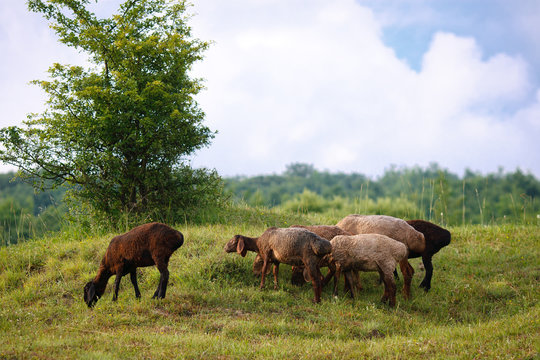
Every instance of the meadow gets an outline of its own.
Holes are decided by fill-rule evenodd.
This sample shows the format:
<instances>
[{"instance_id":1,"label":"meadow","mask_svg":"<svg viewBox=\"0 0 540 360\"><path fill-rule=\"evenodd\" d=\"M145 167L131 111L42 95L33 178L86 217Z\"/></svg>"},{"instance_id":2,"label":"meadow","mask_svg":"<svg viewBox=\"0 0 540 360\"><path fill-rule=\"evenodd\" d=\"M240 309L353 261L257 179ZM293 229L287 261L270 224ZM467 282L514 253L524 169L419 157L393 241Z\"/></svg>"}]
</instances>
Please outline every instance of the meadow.
<instances>
[{"instance_id":1,"label":"meadow","mask_svg":"<svg viewBox=\"0 0 540 360\"><path fill-rule=\"evenodd\" d=\"M395 309L379 303L383 291L376 273L360 273L364 288L355 300L343 293L343 283L338 297L333 297L329 286L324 289L321 304L312 304L313 293L309 283L299 288L290 284L290 266L280 266L280 287L275 291L270 280L262 292L251 270L254 254L250 253L244 258L222 252L225 242L235 234L258 236L270 225L287 226L293 223L335 223L338 219L319 219L303 215L285 215L255 210L241 219L204 225L176 224L176 228L184 234L186 243L172 256L169 268L171 274L166 298L158 301L150 299L158 283L159 273L155 267L139 269L139 283L143 299L137 300L128 276L122 279L118 302L112 302L112 278L104 295L93 309L88 308L82 298L84 284L95 276L100 261L111 238L117 234L81 230L73 226L49 237L0 248L0 359L25 358L50 359L144 359L148 358L225 359L281 358L286 359L430 358L487 359L537 359L540 355L540 231L537 225L470 226L448 227L452 234L452 243L434 257L434 276L430 293L417 288L425 273L419 269L420 259L410 259L416 273L413 280L412 297L408 302L399 292ZM396 285L401 289L401 278Z\"/></svg>"}]
</instances>

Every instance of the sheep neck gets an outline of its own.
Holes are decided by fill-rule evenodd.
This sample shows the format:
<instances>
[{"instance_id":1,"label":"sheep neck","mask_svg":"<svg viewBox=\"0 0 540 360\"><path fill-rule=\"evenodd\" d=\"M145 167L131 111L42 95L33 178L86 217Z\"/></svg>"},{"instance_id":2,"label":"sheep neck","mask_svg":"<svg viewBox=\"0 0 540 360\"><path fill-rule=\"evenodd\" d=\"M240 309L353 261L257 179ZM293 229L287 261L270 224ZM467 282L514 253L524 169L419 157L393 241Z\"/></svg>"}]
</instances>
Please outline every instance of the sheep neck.
<instances>
[{"instance_id":1,"label":"sheep neck","mask_svg":"<svg viewBox=\"0 0 540 360\"><path fill-rule=\"evenodd\" d=\"M102 296L105 291L108 281L113 274L104 266L102 265L99 269L97 274L93 281L96 287L96 294L100 297Z\"/></svg>"},{"instance_id":2,"label":"sheep neck","mask_svg":"<svg viewBox=\"0 0 540 360\"><path fill-rule=\"evenodd\" d=\"M258 241L259 241L259 238L252 238L244 236L244 242L245 246L248 251L252 251L258 253L260 252L259 248L260 249Z\"/></svg>"}]
</instances>

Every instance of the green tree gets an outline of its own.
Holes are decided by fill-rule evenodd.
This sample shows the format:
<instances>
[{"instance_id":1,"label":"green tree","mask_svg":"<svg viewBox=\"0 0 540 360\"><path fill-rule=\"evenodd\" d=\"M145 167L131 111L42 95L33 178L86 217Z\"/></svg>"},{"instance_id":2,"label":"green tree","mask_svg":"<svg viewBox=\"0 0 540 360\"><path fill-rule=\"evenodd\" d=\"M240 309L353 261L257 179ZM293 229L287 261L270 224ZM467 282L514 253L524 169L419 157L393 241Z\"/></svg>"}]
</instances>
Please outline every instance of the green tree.
<instances>
[{"instance_id":1,"label":"green tree","mask_svg":"<svg viewBox=\"0 0 540 360\"><path fill-rule=\"evenodd\" d=\"M49 69L51 81L33 81L48 94L48 108L44 113L30 115L24 123L25 127L10 127L0 130L0 160L20 167L19 176L33 182L35 186L69 184L77 199L81 200L97 213L109 217L125 212L145 215L152 211L159 214L182 201L182 191L175 190L186 183L181 174L192 174L185 163L185 157L200 148L208 145L215 134L202 123L205 115L193 98L202 88L202 80L191 78L189 72L193 64L201 58L209 43L192 38L190 28L187 24L186 3L181 0L129 0L121 4L117 12L108 18L99 18L88 9L89 0L28 0L29 10L43 14L51 23L61 42L88 55L91 67L54 64ZM197 177L198 181L215 181L217 174L211 172Z\"/></svg>"},{"instance_id":2,"label":"green tree","mask_svg":"<svg viewBox=\"0 0 540 360\"><path fill-rule=\"evenodd\" d=\"M302 163L293 163L286 166L285 175L290 176L296 176L304 178L307 178L311 176L315 171L314 166L310 164Z\"/></svg>"}]
</instances>

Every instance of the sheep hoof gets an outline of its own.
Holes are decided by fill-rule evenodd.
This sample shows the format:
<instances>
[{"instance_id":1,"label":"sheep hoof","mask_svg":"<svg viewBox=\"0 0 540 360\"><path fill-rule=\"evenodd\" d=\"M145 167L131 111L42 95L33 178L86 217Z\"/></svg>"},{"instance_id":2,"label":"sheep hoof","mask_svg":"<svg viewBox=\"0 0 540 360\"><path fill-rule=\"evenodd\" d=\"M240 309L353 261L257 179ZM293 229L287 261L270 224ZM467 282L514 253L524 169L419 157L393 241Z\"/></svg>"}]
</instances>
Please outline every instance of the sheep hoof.
<instances>
[{"instance_id":1,"label":"sheep hoof","mask_svg":"<svg viewBox=\"0 0 540 360\"><path fill-rule=\"evenodd\" d=\"M419 287L424 289L425 292L428 292L430 290L430 286L427 284L422 282L419 286Z\"/></svg>"}]
</instances>

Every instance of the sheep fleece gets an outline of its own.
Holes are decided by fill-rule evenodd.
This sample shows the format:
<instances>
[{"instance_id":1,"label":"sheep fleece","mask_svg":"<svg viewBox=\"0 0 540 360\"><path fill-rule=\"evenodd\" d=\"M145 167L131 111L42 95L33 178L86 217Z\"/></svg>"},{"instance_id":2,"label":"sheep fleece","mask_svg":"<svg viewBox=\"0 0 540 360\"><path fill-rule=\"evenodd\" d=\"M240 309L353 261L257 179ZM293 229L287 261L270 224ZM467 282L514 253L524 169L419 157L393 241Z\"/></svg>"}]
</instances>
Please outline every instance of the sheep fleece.
<instances>
[{"instance_id":1,"label":"sheep fleece","mask_svg":"<svg viewBox=\"0 0 540 360\"><path fill-rule=\"evenodd\" d=\"M383 272L394 271L397 262L407 258L408 250L405 245L384 235L376 234L362 234L358 235L341 235L337 236L332 239L332 256L334 261L339 264L344 271L352 270L373 271L378 271L380 267Z\"/></svg>"},{"instance_id":2,"label":"sheep fleece","mask_svg":"<svg viewBox=\"0 0 540 360\"><path fill-rule=\"evenodd\" d=\"M261 253L266 253L270 251L273 253L273 257L280 262L287 263L293 265L303 265L304 252L308 251L320 256L330 253L332 249L330 242L318 236L311 232L301 228L269 228L261 237L259 243L262 248L259 249ZM309 244L311 246L305 246Z\"/></svg>"},{"instance_id":3,"label":"sheep fleece","mask_svg":"<svg viewBox=\"0 0 540 360\"><path fill-rule=\"evenodd\" d=\"M375 233L384 235L403 243L411 250L420 253L424 251L425 247L425 239L422 233L417 231L404 220L389 216L383 215L354 215L347 216L338 223L337 226L353 234L362 234Z\"/></svg>"}]
</instances>

